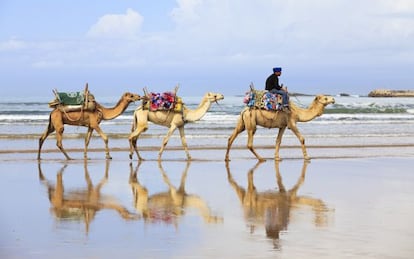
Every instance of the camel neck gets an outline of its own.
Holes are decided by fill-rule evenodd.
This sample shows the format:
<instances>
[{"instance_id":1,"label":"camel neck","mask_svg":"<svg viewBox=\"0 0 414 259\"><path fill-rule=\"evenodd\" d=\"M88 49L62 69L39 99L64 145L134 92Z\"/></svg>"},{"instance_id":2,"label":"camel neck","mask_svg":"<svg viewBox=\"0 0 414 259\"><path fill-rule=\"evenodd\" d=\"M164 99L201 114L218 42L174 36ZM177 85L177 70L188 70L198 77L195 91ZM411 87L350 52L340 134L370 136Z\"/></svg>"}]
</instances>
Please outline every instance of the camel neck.
<instances>
[{"instance_id":1,"label":"camel neck","mask_svg":"<svg viewBox=\"0 0 414 259\"><path fill-rule=\"evenodd\" d=\"M322 115L324 111L324 105L318 102L314 101L307 109L305 109L298 107L291 102L290 105L292 112L296 113L299 122L307 122L312 120L317 117Z\"/></svg>"},{"instance_id":2,"label":"camel neck","mask_svg":"<svg viewBox=\"0 0 414 259\"><path fill-rule=\"evenodd\" d=\"M197 108L193 110L187 109L184 112L184 116L187 121L192 122L199 120L204 116L211 106L211 102L206 98L208 97L204 97L201 102Z\"/></svg>"},{"instance_id":3,"label":"camel neck","mask_svg":"<svg viewBox=\"0 0 414 259\"><path fill-rule=\"evenodd\" d=\"M111 120L117 117L123 113L125 111L129 104L128 102L122 99L118 101L118 102L115 106L111 108L107 108L101 105L98 105L98 108L101 110L103 117L104 120Z\"/></svg>"}]
</instances>

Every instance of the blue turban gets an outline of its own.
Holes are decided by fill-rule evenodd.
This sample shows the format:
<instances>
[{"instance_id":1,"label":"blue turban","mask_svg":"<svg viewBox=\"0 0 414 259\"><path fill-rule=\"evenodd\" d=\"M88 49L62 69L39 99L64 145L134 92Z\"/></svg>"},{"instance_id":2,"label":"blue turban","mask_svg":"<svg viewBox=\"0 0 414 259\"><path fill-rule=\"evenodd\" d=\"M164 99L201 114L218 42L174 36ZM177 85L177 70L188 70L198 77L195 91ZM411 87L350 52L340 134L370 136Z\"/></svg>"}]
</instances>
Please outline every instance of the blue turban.
<instances>
[{"instance_id":1,"label":"blue turban","mask_svg":"<svg viewBox=\"0 0 414 259\"><path fill-rule=\"evenodd\" d=\"M281 72L282 70L282 68L280 67L274 67L273 70L274 74L276 72Z\"/></svg>"}]
</instances>

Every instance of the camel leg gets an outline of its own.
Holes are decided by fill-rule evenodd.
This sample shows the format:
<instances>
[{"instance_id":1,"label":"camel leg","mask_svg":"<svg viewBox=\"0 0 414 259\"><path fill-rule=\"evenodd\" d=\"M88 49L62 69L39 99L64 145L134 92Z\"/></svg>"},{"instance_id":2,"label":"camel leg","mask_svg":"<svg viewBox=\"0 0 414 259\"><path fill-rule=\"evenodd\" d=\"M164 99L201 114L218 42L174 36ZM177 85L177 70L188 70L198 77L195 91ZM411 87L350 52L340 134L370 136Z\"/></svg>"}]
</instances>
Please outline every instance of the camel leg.
<instances>
[{"instance_id":1,"label":"camel leg","mask_svg":"<svg viewBox=\"0 0 414 259\"><path fill-rule=\"evenodd\" d=\"M65 156L67 160L72 160L66 152L63 146L62 142L63 136L64 128L63 126L56 129L56 144L59 149Z\"/></svg>"},{"instance_id":2,"label":"camel leg","mask_svg":"<svg viewBox=\"0 0 414 259\"><path fill-rule=\"evenodd\" d=\"M307 166L310 162L305 160L303 164L301 174L297 182L289 191L290 194L292 198L296 198L297 197L296 195L298 190L303 184L305 180L305 178Z\"/></svg>"},{"instance_id":3,"label":"camel leg","mask_svg":"<svg viewBox=\"0 0 414 259\"><path fill-rule=\"evenodd\" d=\"M225 161L230 161L229 156L229 154L232 144L239 134L245 130L245 127L243 122L242 119L240 119L234 130L232 134L228 139L227 149L225 157Z\"/></svg>"},{"instance_id":4,"label":"camel leg","mask_svg":"<svg viewBox=\"0 0 414 259\"><path fill-rule=\"evenodd\" d=\"M255 150L253 146L253 142L254 136L256 129L252 130L249 130L247 131L248 135L248 141L247 145L248 149L252 152L259 161L265 161L265 159L260 156Z\"/></svg>"},{"instance_id":5,"label":"camel leg","mask_svg":"<svg viewBox=\"0 0 414 259\"><path fill-rule=\"evenodd\" d=\"M275 152L275 159L276 161L280 161L281 160L279 156L279 152L281 144L282 138L283 135L286 128L287 127L282 127L284 128L279 128L279 130L276 141Z\"/></svg>"},{"instance_id":6,"label":"camel leg","mask_svg":"<svg viewBox=\"0 0 414 259\"><path fill-rule=\"evenodd\" d=\"M133 157L133 153L134 149L137 155L139 161L144 160L140 155L137 144L137 141L141 133L146 131L148 127L148 125L147 124L143 125L140 124L136 129L134 129L128 138L130 146L130 151L129 158L132 159Z\"/></svg>"},{"instance_id":7,"label":"camel leg","mask_svg":"<svg viewBox=\"0 0 414 259\"><path fill-rule=\"evenodd\" d=\"M246 191L245 190L245 189L238 185L236 181L234 179L231 173L230 168L228 161L226 163L227 179L230 184L236 192L237 195L241 203L243 203L243 200L245 196Z\"/></svg>"},{"instance_id":8,"label":"camel leg","mask_svg":"<svg viewBox=\"0 0 414 259\"><path fill-rule=\"evenodd\" d=\"M55 131L55 129L51 122L49 120L49 124L47 128L43 134L39 139L38 158L37 156L38 161L39 160L41 159L41 149L43 144L46 139L51 133Z\"/></svg>"},{"instance_id":9,"label":"camel leg","mask_svg":"<svg viewBox=\"0 0 414 259\"><path fill-rule=\"evenodd\" d=\"M96 189L98 192L99 194L100 192L100 191L107 182L108 182L109 174L108 175L109 170L110 160L106 160L105 167L105 172L104 176L98 184L97 183Z\"/></svg>"},{"instance_id":10,"label":"camel leg","mask_svg":"<svg viewBox=\"0 0 414 259\"><path fill-rule=\"evenodd\" d=\"M130 174L129 183L131 187L133 195L133 202L134 206L139 213L144 216L145 213L148 209L148 190L142 185L141 185L137 176L138 170L141 164L141 161L139 161L137 167L136 165L135 171L133 170L132 163L130 163Z\"/></svg>"},{"instance_id":11,"label":"camel leg","mask_svg":"<svg viewBox=\"0 0 414 259\"><path fill-rule=\"evenodd\" d=\"M98 125L93 128L99 135L100 135L103 140L105 145L105 149L106 159L112 159L112 157L110 156L108 144L108 138L105 133L101 130L101 129Z\"/></svg>"},{"instance_id":12,"label":"camel leg","mask_svg":"<svg viewBox=\"0 0 414 259\"><path fill-rule=\"evenodd\" d=\"M179 131L181 139L182 145L185 151L187 158L187 160L191 160L192 159L190 154L189 153L189 152L185 136L184 130L184 126L180 126L182 127L179 127Z\"/></svg>"},{"instance_id":13,"label":"camel leg","mask_svg":"<svg viewBox=\"0 0 414 259\"><path fill-rule=\"evenodd\" d=\"M93 130L92 128L88 128L87 134L85 138L84 156L84 159L87 159L87 153L88 145L89 145Z\"/></svg>"},{"instance_id":14,"label":"camel leg","mask_svg":"<svg viewBox=\"0 0 414 259\"><path fill-rule=\"evenodd\" d=\"M145 110L139 109L141 110L136 110L134 113L133 121L131 129L131 133L128 139L129 140L130 148L130 152L129 156L131 160L133 157L133 151L135 150L136 153L139 161L144 160L140 155L139 152L137 145L137 141L141 133L146 131L148 128L148 110L143 111Z\"/></svg>"},{"instance_id":15,"label":"camel leg","mask_svg":"<svg viewBox=\"0 0 414 259\"><path fill-rule=\"evenodd\" d=\"M296 135L299 140L300 141L303 154L305 160L310 160L310 158L307 153L307 151L305 145L305 140L303 136L301 135L299 131L295 125L292 125L290 128L295 135Z\"/></svg>"},{"instance_id":16,"label":"camel leg","mask_svg":"<svg viewBox=\"0 0 414 259\"><path fill-rule=\"evenodd\" d=\"M169 129L167 134L163 140L163 142L161 147L159 151L158 158L158 160L161 160L161 157L164 150L171 136L174 132L176 128L177 127L173 124L172 124Z\"/></svg>"},{"instance_id":17,"label":"camel leg","mask_svg":"<svg viewBox=\"0 0 414 259\"><path fill-rule=\"evenodd\" d=\"M276 176L278 188L280 193L286 193L286 190L283 184L282 178L280 173L280 169L279 165L280 161L276 160L275 161Z\"/></svg>"}]
</instances>

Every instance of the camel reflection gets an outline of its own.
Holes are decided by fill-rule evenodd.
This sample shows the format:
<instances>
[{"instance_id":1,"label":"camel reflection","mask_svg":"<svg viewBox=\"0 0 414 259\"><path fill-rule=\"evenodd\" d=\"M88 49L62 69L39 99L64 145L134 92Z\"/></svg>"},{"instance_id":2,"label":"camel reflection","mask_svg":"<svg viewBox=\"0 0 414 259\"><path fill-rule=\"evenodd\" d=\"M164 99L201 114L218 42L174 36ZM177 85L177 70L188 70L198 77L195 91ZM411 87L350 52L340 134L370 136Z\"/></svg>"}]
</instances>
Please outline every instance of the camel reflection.
<instances>
[{"instance_id":1,"label":"camel reflection","mask_svg":"<svg viewBox=\"0 0 414 259\"><path fill-rule=\"evenodd\" d=\"M88 233L90 224L95 217L97 212L103 209L116 210L121 217L127 220L134 219L138 219L137 215L129 212L126 208L117 202L114 197L101 194L101 188L108 182L109 160L106 161L105 170L105 175L95 187L93 184L88 171L86 159L84 165L84 175L87 186L86 188L78 188L68 191L65 190L63 180L63 175L64 171L68 165L66 164L59 170L56 176L56 182L54 183L46 179L43 175L40 162L38 163L39 177L40 181L47 187L48 197L51 204L51 211L58 220L66 220L83 221L85 224L86 233Z\"/></svg>"},{"instance_id":2,"label":"camel reflection","mask_svg":"<svg viewBox=\"0 0 414 259\"><path fill-rule=\"evenodd\" d=\"M304 196L298 196L297 192L304 182L308 161L304 161L301 174L295 185L290 190L286 191L282 179L279 168L279 162L275 161L276 176L278 191L270 191L258 192L254 184L253 177L254 172L262 162L258 162L248 173L248 183L247 190L236 183L230 171L229 163L226 163L228 181L237 193L244 210L244 216L249 225L251 233L254 233L256 226L260 225L264 225L267 237L277 241L281 231L287 230L290 218L291 210L305 206L309 206L313 211L315 215L314 224L317 226L322 226L326 224L327 218L326 213L328 209L324 202L318 199ZM274 242L275 246L277 246L277 242Z\"/></svg>"},{"instance_id":3,"label":"camel reflection","mask_svg":"<svg viewBox=\"0 0 414 259\"><path fill-rule=\"evenodd\" d=\"M185 191L185 186L187 175L190 165L190 161L188 161L181 177L180 185L177 189L171 182L160 162L158 162L158 166L164 181L168 187L168 191L157 193L150 195L148 189L139 182L137 175L141 163L140 161L134 170L131 162L130 166L131 171L130 178L130 187L131 185L134 201L134 205L137 211L141 214L144 221L150 223L161 222L169 224L173 224L177 228L179 218L185 214L185 212L194 208L207 223L217 223L222 222L222 218L217 216L212 215L210 209L205 201L197 195L189 194Z\"/></svg>"}]
</instances>

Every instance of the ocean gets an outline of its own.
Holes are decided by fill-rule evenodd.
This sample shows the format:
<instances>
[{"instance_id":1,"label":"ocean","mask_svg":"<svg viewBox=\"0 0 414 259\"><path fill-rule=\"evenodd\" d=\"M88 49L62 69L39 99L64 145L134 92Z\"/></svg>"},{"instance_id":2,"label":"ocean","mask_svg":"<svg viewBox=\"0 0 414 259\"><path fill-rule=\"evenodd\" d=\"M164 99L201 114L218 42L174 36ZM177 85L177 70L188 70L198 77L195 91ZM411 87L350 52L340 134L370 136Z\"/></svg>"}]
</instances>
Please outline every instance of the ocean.
<instances>
[{"instance_id":1,"label":"ocean","mask_svg":"<svg viewBox=\"0 0 414 259\"><path fill-rule=\"evenodd\" d=\"M336 103L327 106L323 115L305 123L298 123L298 128L305 138L307 146L370 146L393 145L409 146L414 144L414 98L378 98L354 96L335 96ZM38 139L47 127L49 114L51 109L47 106L52 97L42 99L31 97L10 98L0 101L0 141L2 150L37 149ZM245 107L242 96L225 96L224 100L212 104L211 108L201 120L194 123L188 123L185 127L185 132L189 147L203 146L224 147L235 126L241 110ZM109 148L125 148L129 147L127 138L131 130L133 112L142 102L137 102L130 105L122 115L112 121L103 121L100 126L110 139ZM159 146L168 129L150 123L148 131L144 133L138 141L138 145L145 146ZM84 138L86 131L85 127L66 126L64 134L64 148L82 148L84 143L78 141ZM259 127L255 136L255 145L274 145L277 129L267 129ZM291 145L298 146L299 142L289 129L285 131L281 147ZM314 96L292 96L291 100L301 107L307 107L313 100ZM102 97L96 96L97 101L107 107L113 107L120 97ZM198 97L183 97L183 101L188 108L195 109L203 97ZM246 144L247 135L244 131L235 141L234 145L242 146ZM178 130L172 137L168 146L181 146ZM99 139L91 141L90 147L103 147L103 143L95 132L93 139ZM45 142L44 148L56 148L53 134Z\"/></svg>"}]
</instances>

